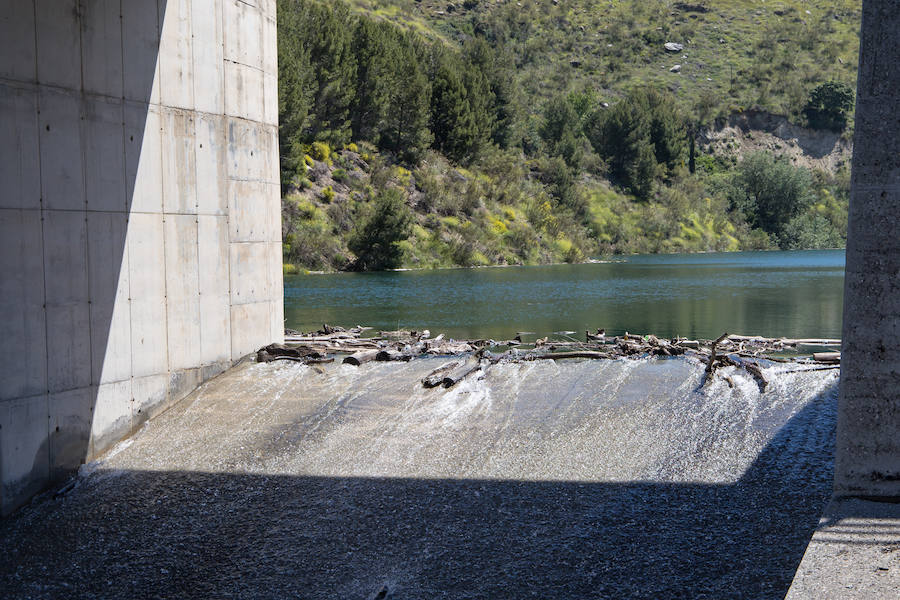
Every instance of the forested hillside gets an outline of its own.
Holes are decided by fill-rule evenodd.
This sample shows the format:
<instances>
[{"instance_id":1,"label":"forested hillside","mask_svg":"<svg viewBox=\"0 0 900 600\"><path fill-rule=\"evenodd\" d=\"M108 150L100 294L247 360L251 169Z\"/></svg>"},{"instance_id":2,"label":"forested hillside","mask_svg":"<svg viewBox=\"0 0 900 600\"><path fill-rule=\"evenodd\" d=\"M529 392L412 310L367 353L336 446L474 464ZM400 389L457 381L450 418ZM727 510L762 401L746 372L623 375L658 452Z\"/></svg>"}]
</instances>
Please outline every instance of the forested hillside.
<instances>
[{"instance_id":1,"label":"forested hillside","mask_svg":"<svg viewBox=\"0 0 900 600\"><path fill-rule=\"evenodd\" d=\"M456 2L279 0L280 117L286 264L308 269L369 269L580 261L610 253L828 247L844 245L849 147L857 48L858 2L770 3L709 0L692 5L658 1L539 0L516 2L473 0ZM768 132L751 128L757 122L780 122ZM814 152L797 138L816 140Z\"/></svg>"}]
</instances>

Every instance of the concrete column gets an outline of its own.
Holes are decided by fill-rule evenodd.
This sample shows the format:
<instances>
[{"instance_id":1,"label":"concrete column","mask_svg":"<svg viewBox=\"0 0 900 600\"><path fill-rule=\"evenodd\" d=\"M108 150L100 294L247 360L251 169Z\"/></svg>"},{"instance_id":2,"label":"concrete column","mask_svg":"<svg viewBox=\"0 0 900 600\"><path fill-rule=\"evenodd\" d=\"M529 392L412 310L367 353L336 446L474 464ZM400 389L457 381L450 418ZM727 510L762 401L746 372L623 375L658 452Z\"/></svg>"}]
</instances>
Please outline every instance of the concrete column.
<instances>
[{"instance_id":1,"label":"concrete column","mask_svg":"<svg viewBox=\"0 0 900 600\"><path fill-rule=\"evenodd\" d=\"M895 0L864 0L846 267L842 360L835 480L835 496L900 497L900 8Z\"/></svg>"},{"instance_id":2,"label":"concrete column","mask_svg":"<svg viewBox=\"0 0 900 600\"><path fill-rule=\"evenodd\" d=\"M276 1L267 0L0 0L0 343L0 515L8 514L52 481L62 479L244 355L283 337L279 171L278 167Z\"/></svg>"}]
</instances>

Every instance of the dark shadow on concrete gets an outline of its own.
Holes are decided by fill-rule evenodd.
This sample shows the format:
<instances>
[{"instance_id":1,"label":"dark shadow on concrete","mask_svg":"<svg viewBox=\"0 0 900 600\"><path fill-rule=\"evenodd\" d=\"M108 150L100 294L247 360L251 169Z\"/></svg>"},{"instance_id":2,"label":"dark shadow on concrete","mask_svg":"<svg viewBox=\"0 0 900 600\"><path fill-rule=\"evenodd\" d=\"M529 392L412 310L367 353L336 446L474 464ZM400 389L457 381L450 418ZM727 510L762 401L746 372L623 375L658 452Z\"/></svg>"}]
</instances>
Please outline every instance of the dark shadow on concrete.
<instances>
[{"instance_id":1,"label":"dark shadow on concrete","mask_svg":"<svg viewBox=\"0 0 900 600\"><path fill-rule=\"evenodd\" d=\"M388 598L783 598L831 491L833 432L826 447L815 447L823 421L834 427L836 402L832 393L813 400L785 426L735 484L647 482L602 483L285 476L227 473L122 471L96 472L61 499L45 496L0 525L0 546L9 549L0 568L0 585L9 597L219 597L374 598L384 589Z\"/></svg>"},{"instance_id":2,"label":"dark shadow on concrete","mask_svg":"<svg viewBox=\"0 0 900 600\"><path fill-rule=\"evenodd\" d=\"M70 476L97 447L116 440L90 438L99 395L104 392L115 396L119 408L126 393L112 390L116 384L131 391L130 373L100 387L106 361L132 361L124 348L106 356L117 303L130 302L128 290L118 293L126 240L135 193L139 162L149 160L141 154L157 64L167 0L125 0L120 4L69 1L52 10L36 25L38 64L49 61L43 54L65 53L68 40L60 39L58 49L52 41L53 26L65 31L73 18L79 28L74 38L82 70L80 90L39 87L41 161L43 170L79 170L83 192L67 191L74 197L84 197L84 205L59 205L61 189L42 188L41 214L43 247L42 271L25 274L26 285L42 285L46 311L46 381L43 399L23 394L27 401L46 401L47 408L26 413L13 431L0 432L14 439L6 445L17 450L8 460L32 466L18 478L0 472L0 514L8 514L41 490ZM118 57L100 46L106 42L120 48L123 98L94 93L90 75L104 72ZM92 148L91 155L61 153ZM38 359L21 351L23 360L33 363ZM40 255L40 248L26 247L24 252ZM43 174L42 182L52 181L53 174ZM39 65L37 83L43 85Z\"/></svg>"}]
</instances>

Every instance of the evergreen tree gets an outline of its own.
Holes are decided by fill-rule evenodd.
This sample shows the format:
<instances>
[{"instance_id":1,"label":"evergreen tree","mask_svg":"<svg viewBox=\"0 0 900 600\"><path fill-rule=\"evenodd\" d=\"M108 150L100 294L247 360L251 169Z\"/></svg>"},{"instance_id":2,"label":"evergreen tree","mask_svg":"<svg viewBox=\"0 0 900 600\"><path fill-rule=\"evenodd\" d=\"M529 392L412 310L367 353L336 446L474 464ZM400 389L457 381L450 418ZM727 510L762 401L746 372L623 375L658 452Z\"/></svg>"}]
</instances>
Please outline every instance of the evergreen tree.
<instances>
[{"instance_id":1,"label":"evergreen tree","mask_svg":"<svg viewBox=\"0 0 900 600\"><path fill-rule=\"evenodd\" d=\"M281 0L279 4L278 37L279 69L279 141L281 156L282 180L289 181L300 169L304 159L301 147L311 114L315 81L315 75L313 71L308 50L301 42L300 33L302 25L300 21L304 15L298 2Z\"/></svg>"},{"instance_id":2,"label":"evergreen tree","mask_svg":"<svg viewBox=\"0 0 900 600\"><path fill-rule=\"evenodd\" d=\"M310 0L294 0L298 9L306 12L299 43L308 49L315 75L316 87L313 98L313 118L309 119L307 130L309 138L326 141L335 146L340 146L350 141L351 135L350 109L355 95L356 61L352 51L353 20L347 6L342 3L335 3L327 6Z\"/></svg>"},{"instance_id":3,"label":"evergreen tree","mask_svg":"<svg viewBox=\"0 0 900 600\"><path fill-rule=\"evenodd\" d=\"M674 98L650 88L637 88L610 109L599 109L590 117L587 126L590 141L597 152L607 161L610 177L628 188L640 199L648 200L658 173L664 177L680 163L684 155L687 136L685 123L677 111Z\"/></svg>"},{"instance_id":4,"label":"evergreen tree","mask_svg":"<svg viewBox=\"0 0 900 600\"><path fill-rule=\"evenodd\" d=\"M351 109L351 121L354 140L364 140L378 144L378 138L389 110L393 70L391 59L397 52L397 34L394 27L386 23L377 23L369 19L363 18L358 22L354 36L352 48L357 64L356 94Z\"/></svg>"},{"instance_id":5,"label":"evergreen tree","mask_svg":"<svg viewBox=\"0 0 900 600\"><path fill-rule=\"evenodd\" d=\"M488 84L492 100L491 110L492 116L491 140L502 148L507 148L512 144L520 110L519 103L519 93L515 78L515 65L510 52L492 48L484 39L474 38L468 42L464 48L465 59L483 74Z\"/></svg>"},{"instance_id":6,"label":"evergreen tree","mask_svg":"<svg viewBox=\"0 0 900 600\"><path fill-rule=\"evenodd\" d=\"M434 136L434 146L450 158L458 162L467 162L473 160L489 137L493 124L489 108L491 104L491 93L486 79L477 68L465 62L457 56L439 48L435 48L433 63L431 109L431 130Z\"/></svg>"},{"instance_id":7,"label":"evergreen tree","mask_svg":"<svg viewBox=\"0 0 900 600\"><path fill-rule=\"evenodd\" d=\"M354 269L365 271L397 268L402 264L403 250L398 243L410 237L412 217L401 192L395 188L386 188L380 192L374 201L372 214L359 225L348 241L348 247L357 257Z\"/></svg>"},{"instance_id":8,"label":"evergreen tree","mask_svg":"<svg viewBox=\"0 0 900 600\"><path fill-rule=\"evenodd\" d=\"M392 151L408 162L415 164L432 141L432 135L428 128L432 90L423 65L419 62L415 45L411 39L404 37L401 42L393 46L393 51L389 58L391 69L385 74L386 90L386 102L383 123L381 129L382 146Z\"/></svg>"}]
</instances>

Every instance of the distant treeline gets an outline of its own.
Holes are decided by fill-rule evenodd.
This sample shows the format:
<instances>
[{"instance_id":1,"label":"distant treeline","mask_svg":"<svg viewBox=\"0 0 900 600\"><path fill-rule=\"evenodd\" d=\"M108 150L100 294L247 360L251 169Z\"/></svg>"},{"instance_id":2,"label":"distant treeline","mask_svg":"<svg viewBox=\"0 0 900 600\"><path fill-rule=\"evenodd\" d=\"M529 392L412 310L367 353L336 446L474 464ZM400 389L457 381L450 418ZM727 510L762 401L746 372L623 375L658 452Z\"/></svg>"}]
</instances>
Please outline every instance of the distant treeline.
<instances>
[{"instance_id":1,"label":"distant treeline","mask_svg":"<svg viewBox=\"0 0 900 600\"><path fill-rule=\"evenodd\" d=\"M485 41L473 39L458 51L426 41L387 22L356 16L341 2L325 4L314 0L279 0L279 91L282 151L285 169L297 171L304 158L303 145L320 140L338 148L350 142L368 142L408 163L414 163L431 147L457 162L468 163L475 159L485 144L509 145L515 119L513 65L509 57L491 48Z\"/></svg>"}]
</instances>

